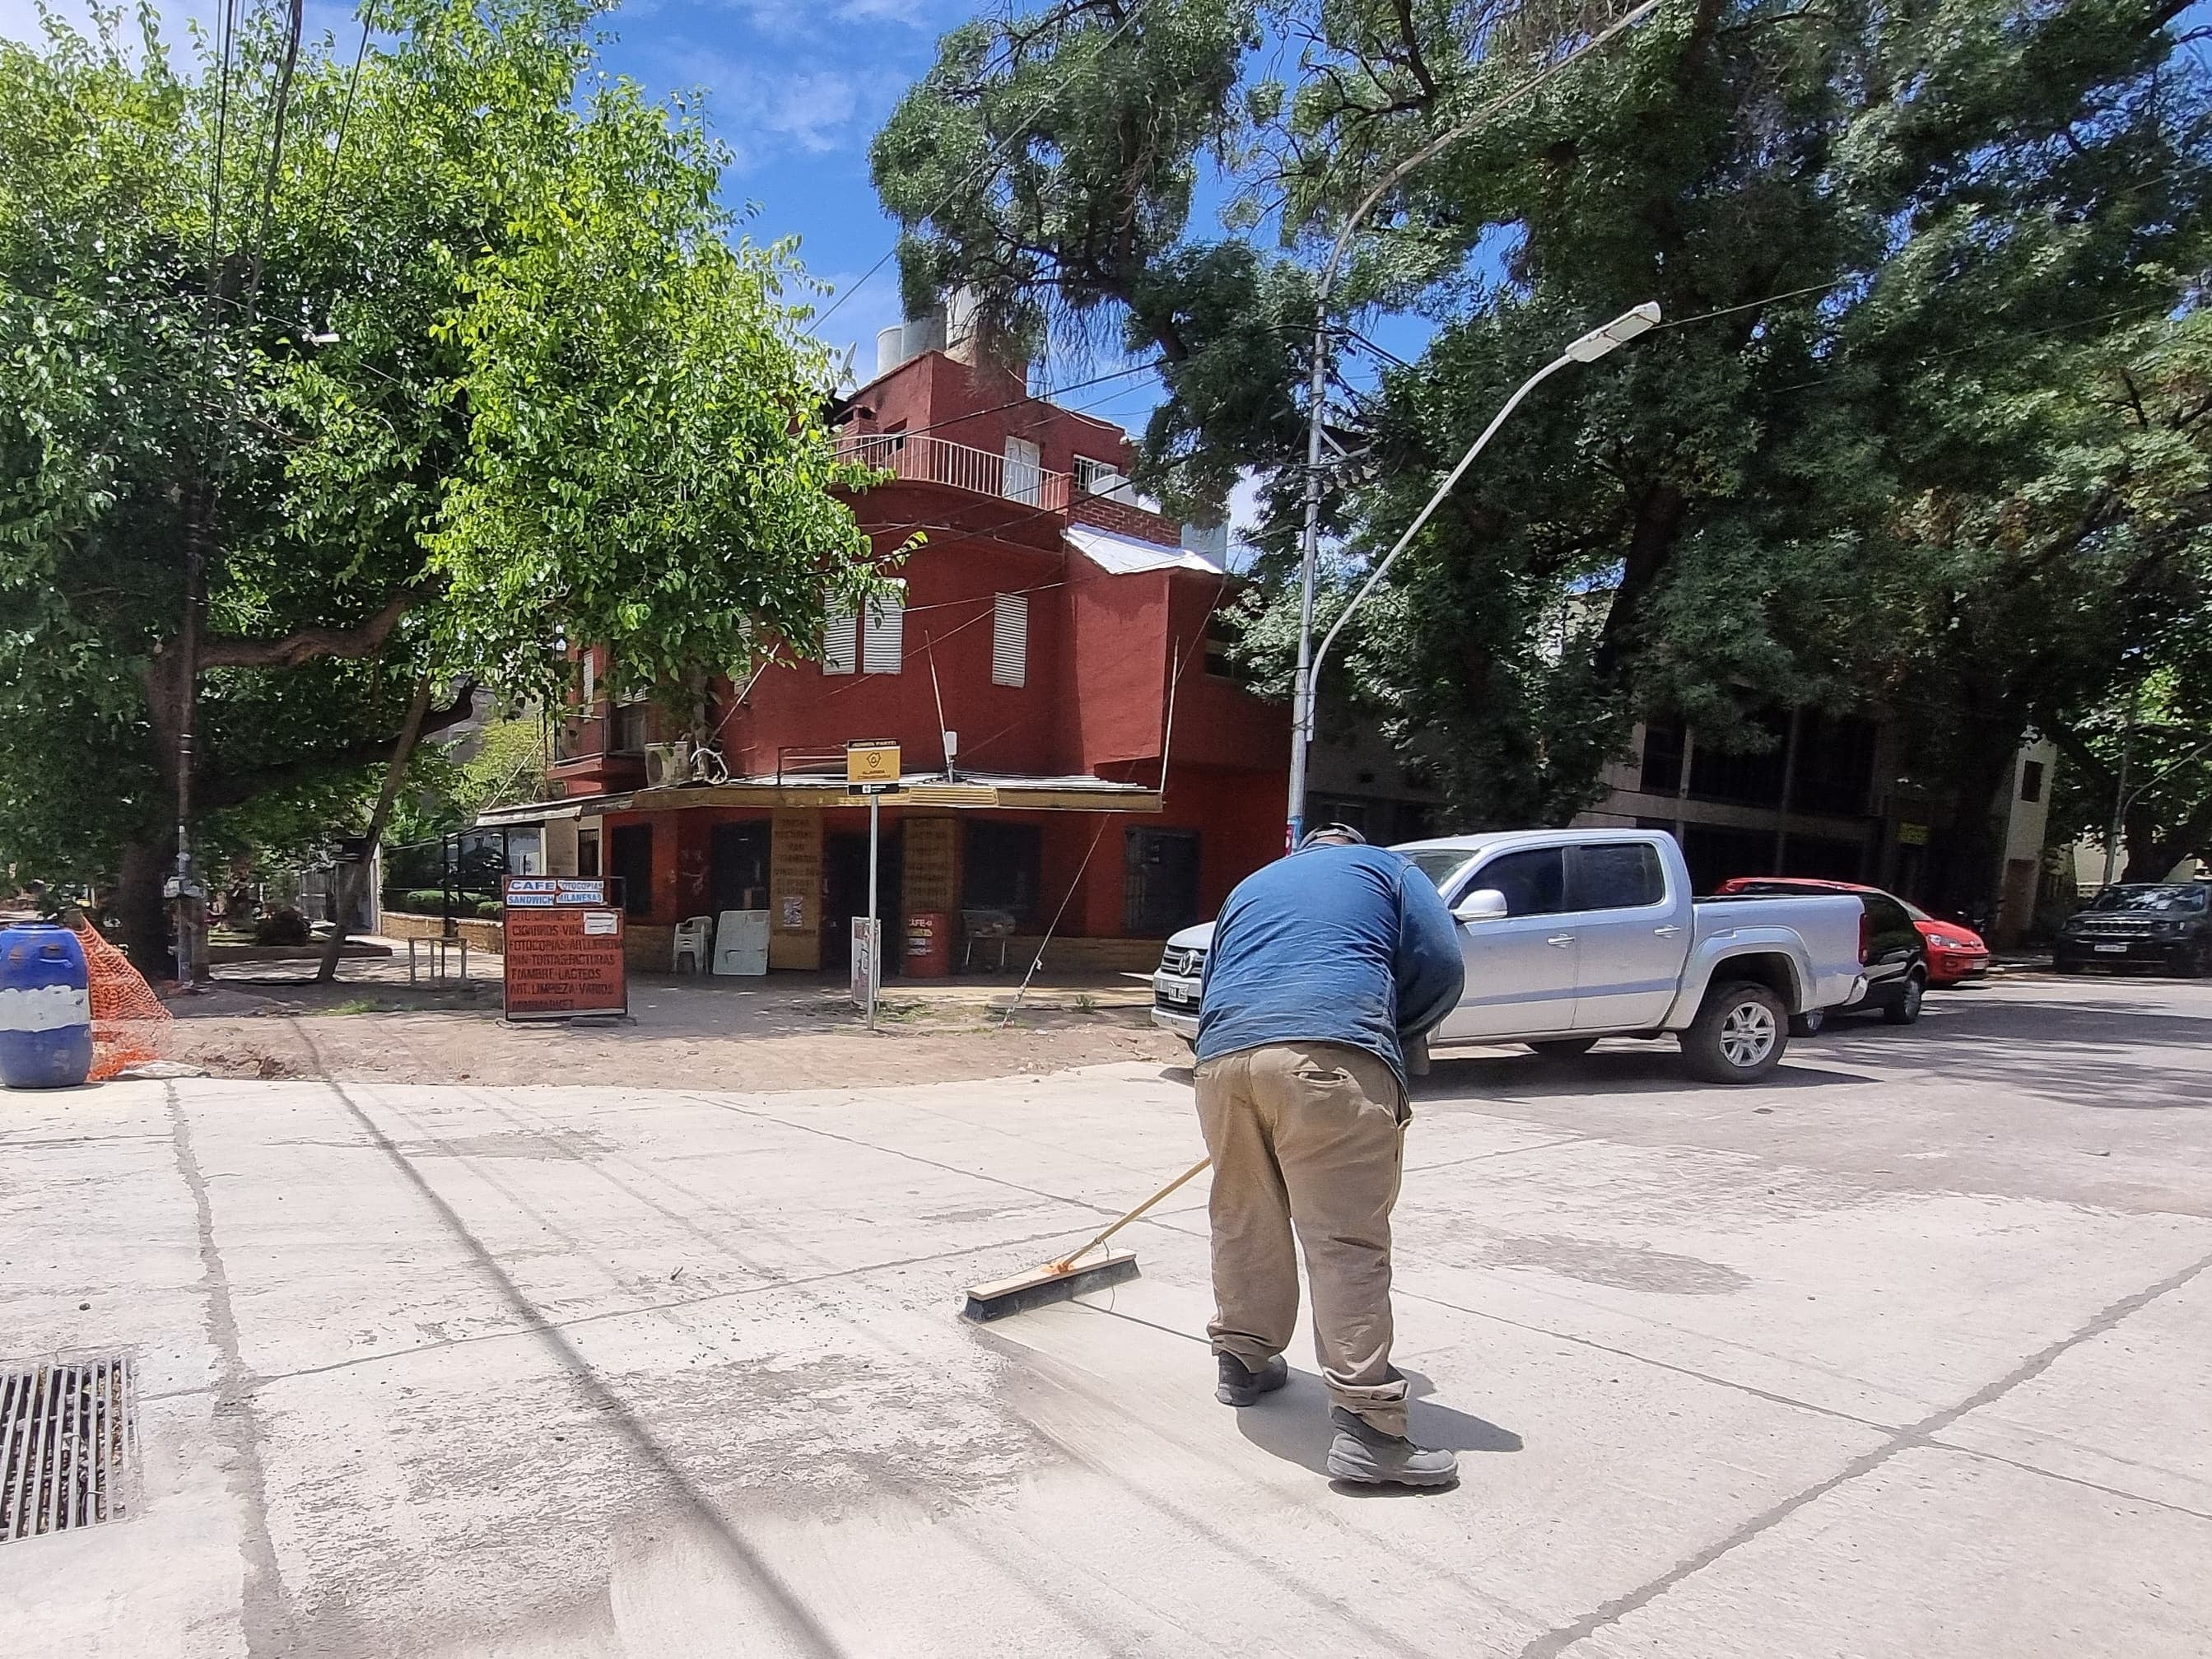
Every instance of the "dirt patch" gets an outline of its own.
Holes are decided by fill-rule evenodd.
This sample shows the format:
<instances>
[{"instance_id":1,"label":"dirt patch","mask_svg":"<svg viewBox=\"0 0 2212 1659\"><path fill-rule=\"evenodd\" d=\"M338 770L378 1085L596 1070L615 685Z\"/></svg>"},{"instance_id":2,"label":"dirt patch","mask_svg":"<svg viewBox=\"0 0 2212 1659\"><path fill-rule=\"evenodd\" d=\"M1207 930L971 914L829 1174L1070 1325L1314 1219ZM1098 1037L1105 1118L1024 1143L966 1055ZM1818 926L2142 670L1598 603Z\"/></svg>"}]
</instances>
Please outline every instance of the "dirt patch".
<instances>
[{"instance_id":1,"label":"dirt patch","mask_svg":"<svg viewBox=\"0 0 2212 1659\"><path fill-rule=\"evenodd\" d=\"M496 983L410 988L401 977L315 985L231 979L198 1008L180 1004L166 1057L204 1066L214 1076L262 1079L318 1077L413 1084L470 1082L501 1086L550 1083L681 1088L794 1089L979 1079L1133 1060L1170 1064L1188 1055L1181 1040L1151 1025L1145 994L1127 985L1038 990L1007 1018L1013 987L969 982L891 990L878 1007L878 1029L871 1034L847 999L819 981L764 981L744 990L699 981L644 978L633 982L629 1022L513 1026L501 1019Z\"/></svg>"}]
</instances>

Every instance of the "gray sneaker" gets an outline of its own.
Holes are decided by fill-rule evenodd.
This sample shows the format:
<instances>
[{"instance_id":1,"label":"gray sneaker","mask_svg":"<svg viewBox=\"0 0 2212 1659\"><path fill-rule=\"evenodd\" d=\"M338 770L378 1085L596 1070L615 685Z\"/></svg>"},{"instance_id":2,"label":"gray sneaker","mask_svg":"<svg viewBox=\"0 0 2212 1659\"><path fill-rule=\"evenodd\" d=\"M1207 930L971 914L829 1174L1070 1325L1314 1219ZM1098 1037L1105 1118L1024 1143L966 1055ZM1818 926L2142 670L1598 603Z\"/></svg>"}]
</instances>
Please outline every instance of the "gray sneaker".
<instances>
[{"instance_id":1,"label":"gray sneaker","mask_svg":"<svg viewBox=\"0 0 2212 1659\"><path fill-rule=\"evenodd\" d=\"M1287 1381L1287 1364L1281 1355L1273 1356L1256 1372L1250 1370L1233 1355L1224 1352L1218 1354L1217 1397L1222 1403L1238 1407L1252 1405L1261 1395L1281 1389Z\"/></svg>"},{"instance_id":2,"label":"gray sneaker","mask_svg":"<svg viewBox=\"0 0 2212 1659\"><path fill-rule=\"evenodd\" d=\"M1385 1484L1419 1487L1436 1487L1451 1485L1457 1478L1456 1456L1449 1449L1420 1448L1404 1437L1387 1434L1343 1407L1333 1407L1330 1419L1337 1430L1326 1463L1330 1478L1358 1484Z\"/></svg>"}]
</instances>

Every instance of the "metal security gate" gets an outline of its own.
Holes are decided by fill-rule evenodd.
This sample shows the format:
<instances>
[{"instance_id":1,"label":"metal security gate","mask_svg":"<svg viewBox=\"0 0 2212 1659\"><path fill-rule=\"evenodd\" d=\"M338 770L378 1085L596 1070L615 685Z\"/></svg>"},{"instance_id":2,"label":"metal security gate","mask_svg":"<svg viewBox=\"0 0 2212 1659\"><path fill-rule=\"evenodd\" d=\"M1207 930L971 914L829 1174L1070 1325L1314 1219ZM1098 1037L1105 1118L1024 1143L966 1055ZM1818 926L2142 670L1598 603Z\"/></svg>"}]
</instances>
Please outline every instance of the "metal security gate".
<instances>
[{"instance_id":1,"label":"metal security gate","mask_svg":"<svg viewBox=\"0 0 2212 1659\"><path fill-rule=\"evenodd\" d=\"M1132 938L1157 938L1174 932L1201 920L1199 911L1199 836L1195 831L1130 829L1126 832L1124 861L1124 932Z\"/></svg>"},{"instance_id":2,"label":"metal security gate","mask_svg":"<svg viewBox=\"0 0 2212 1659\"><path fill-rule=\"evenodd\" d=\"M137 1463L136 1405L131 1360L124 1357L109 1357L0 1373L0 1543L116 1518L124 1513L126 1480Z\"/></svg>"}]
</instances>

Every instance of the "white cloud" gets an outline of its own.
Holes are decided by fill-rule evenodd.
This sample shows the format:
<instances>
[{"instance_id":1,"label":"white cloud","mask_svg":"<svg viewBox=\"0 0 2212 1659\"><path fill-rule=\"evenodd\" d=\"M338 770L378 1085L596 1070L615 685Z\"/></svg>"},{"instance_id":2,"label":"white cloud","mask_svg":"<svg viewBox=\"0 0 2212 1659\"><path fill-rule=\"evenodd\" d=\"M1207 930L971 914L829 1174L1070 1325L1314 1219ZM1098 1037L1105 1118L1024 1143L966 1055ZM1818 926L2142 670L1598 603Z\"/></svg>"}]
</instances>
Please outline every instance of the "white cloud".
<instances>
[{"instance_id":1,"label":"white cloud","mask_svg":"<svg viewBox=\"0 0 2212 1659\"><path fill-rule=\"evenodd\" d=\"M930 0L734 0L732 7L762 37L774 40L804 40L851 49L851 41L838 37L830 24L891 23L918 30L929 30L937 26Z\"/></svg>"},{"instance_id":2,"label":"white cloud","mask_svg":"<svg viewBox=\"0 0 2212 1659\"><path fill-rule=\"evenodd\" d=\"M739 172L772 149L794 149L813 155L863 147L908 83L906 76L889 69L774 68L673 39L649 53L667 83L702 88L714 131L738 151Z\"/></svg>"},{"instance_id":3,"label":"white cloud","mask_svg":"<svg viewBox=\"0 0 2212 1659\"><path fill-rule=\"evenodd\" d=\"M895 22L918 29L933 27L928 8L915 0L844 0L836 9L836 15L842 21Z\"/></svg>"}]
</instances>

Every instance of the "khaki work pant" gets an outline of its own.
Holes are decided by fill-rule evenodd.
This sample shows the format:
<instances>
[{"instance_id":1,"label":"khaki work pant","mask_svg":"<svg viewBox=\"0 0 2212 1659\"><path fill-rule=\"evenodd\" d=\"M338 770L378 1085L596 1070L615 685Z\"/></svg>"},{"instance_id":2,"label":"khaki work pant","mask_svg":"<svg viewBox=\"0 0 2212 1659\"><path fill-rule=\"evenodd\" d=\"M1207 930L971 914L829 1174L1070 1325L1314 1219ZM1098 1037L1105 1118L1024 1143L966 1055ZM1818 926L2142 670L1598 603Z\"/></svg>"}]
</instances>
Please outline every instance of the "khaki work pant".
<instances>
[{"instance_id":1,"label":"khaki work pant","mask_svg":"<svg viewBox=\"0 0 2212 1659\"><path fill-rule=\"evenodd\" d=\"M1292 1229L1302 1243L1313 1297L1316 1353L1333 1404L1349 1409L1388 1434L1406 1433L1407 1384L1389 1363L1393 1334L1389 1218L1401 1186L1403 1127L1410 1114L1401 1084L1388 1064L1364 1049L1332 1043L1293 1042L1268 1045L1206 1060L1194 1070L1197 1108L1213 1167L1210 1209L1217 1316L1208 1327L1213 1346L1255 1370L1286 1348L1294 1334L1299 1302Z\"/></svg>"}]
</instances>

